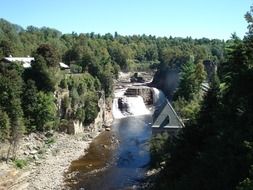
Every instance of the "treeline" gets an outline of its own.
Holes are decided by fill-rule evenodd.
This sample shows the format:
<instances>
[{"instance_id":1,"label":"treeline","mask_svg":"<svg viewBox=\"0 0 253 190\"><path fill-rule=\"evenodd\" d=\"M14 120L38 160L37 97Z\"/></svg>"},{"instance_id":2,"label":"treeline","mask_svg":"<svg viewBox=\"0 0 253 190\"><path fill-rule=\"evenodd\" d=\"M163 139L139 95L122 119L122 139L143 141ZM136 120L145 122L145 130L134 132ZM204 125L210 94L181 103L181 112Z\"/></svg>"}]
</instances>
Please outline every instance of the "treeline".
<instances>
[{"instance_id":1,"label":"treeline","mask_svg":"<svg viewBox=\"0 0 253 190\"><path fill-rule=\"evenodd\" d=\"M198 189L207 190L248 190L253 189L253 176L252 174L253 158L253 87L252 83L253 75L253 9L245 15L248 25L248 32L242 41L234 34L226 47L226 55L224 61L219 64L217 73L212 75L211 82L211 88L204 97L200 110L193 120L187 123L185 127L176 139L169 138L160 150L163 152L163 160L167 161L165 166L152 189L165 190L194 190ZM191 89L191 82L185 85L183 80L184 89L178 89L178 96L182 95L186 101L192 100L189 88ZM186 70L192 70L188 67L184 72L189 74Z\"/></svg>"},{"instance_id":2,"label":"treeline","mask_svg":"<svg viewBox=\"0 0 253 190\"><path fill-rule=\"evenodd\" d=\"M30 26L25 29L17 25L14 25L2 19L0 21L0 58L8 55L19 56L31 55L41 44L49 44L56 49L59 57L64 63L81 66L80 70L72 68L78 72L82 71L91 70L95 75L97 71L101 69L99 66L109 63L117 70L120 68L123 70L140 69L148 69L152 65L154 69L158 63L165 65L171 64L169 65L177 66L185 62L190 56L194 57L195 62L199 62L205 60L210 60L214 62L218 62L223 59L225 42L217 39L210 40L206 38L199 39L185 38L159 37L143 35L123 36L119 35L116 31L114 35L109 33L104 35L96 34L95 33L79 34L74 33L70 34L62 34L61 32L54 29L44 27L40 28Z\"/></svg>"}]
</instances>

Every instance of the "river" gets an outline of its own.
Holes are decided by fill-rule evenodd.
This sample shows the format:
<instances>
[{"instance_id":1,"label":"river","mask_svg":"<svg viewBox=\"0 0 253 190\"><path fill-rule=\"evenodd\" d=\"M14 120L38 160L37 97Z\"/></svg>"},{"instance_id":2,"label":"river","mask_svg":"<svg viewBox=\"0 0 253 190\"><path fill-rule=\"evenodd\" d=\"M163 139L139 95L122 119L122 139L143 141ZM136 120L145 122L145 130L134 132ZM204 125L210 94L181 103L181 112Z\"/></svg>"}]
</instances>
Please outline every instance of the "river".
<instances>
[{"instance_id":1,"label":"river","mask_svg":"<svg viewBox=\"0 0 253 190\"><path fill-rule=\"evenodd\" d=\"M123 90L115 92L115 95L113 112L115 119L110 132L106 131L101 134L92 142L87 154L78 160L72 162L71 166L67 175L66 188L72 189L93 190L115 190L136 189L141 185L146 173L148 165L150 161L149 143L152 133L151 127L152 119L152 115L148 108L144 104L140 97L125 97L129 108L127 113L119 111L117 103L119 98L124 96Z\"/></svg>"}]
</instances>

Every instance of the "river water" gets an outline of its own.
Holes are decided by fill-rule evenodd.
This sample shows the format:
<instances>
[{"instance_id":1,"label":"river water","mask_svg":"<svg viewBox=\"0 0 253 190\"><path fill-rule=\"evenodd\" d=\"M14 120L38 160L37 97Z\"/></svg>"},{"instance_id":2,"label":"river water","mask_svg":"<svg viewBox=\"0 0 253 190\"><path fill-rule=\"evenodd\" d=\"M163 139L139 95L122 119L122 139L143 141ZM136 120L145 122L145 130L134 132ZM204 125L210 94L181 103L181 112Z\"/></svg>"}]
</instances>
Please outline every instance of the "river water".
<instances>
[{"instance_id":1,"label":"river water","mask_svg":"<svg viewBox=\"0 0 253 190\"><path fill-rule=\"evenodd\" d=\"M117 105L117 99L123 96L123 92L116 92L115 95L113 112L115 119L110 132L106 131L101 134L92 142L87 154L78 160L72 162L68 175L67 183L66 187L70 189L95 190L114 190L137 189L143 180L150 160L149 144L148 142L152 134L151 128L152 116L150 112L146 107L140 97L127 97L127 101L130 108L127 114L120 112Z\"/></svg>"}]
</instances>

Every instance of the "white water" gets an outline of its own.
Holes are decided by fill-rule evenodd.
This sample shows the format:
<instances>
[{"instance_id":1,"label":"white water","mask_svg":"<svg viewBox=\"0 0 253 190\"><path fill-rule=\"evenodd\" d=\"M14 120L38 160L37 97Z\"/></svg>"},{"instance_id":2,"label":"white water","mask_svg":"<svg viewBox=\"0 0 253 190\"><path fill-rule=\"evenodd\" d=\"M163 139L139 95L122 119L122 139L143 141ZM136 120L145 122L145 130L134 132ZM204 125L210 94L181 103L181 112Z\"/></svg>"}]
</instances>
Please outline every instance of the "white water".
<instances>
[{"instance_id":1,"label":"white water","mask_svg":"<svg viewBox=\"0 0 253 190\"><path fill-rule=\"evenodd\" d=\"M153 94L153 103L155 107L159 107L161 103L162 105L164 102L165 100L166 102L166 98L164 94L161 90L159 90L156 88L152 88L154 93Z\"/></svg>"},{"instance_id":2,"label":"white water","mask_svg":"<svg viewBox=\"0 0 253 190\"><path fill-rule=\"evenodd\" d=\"M132 97L124 96L124 91L125 93L126 89L119 89L121 90L116 90L114 94L115 96L114 100L113 101L113 108L112 110L113 116L115 119L119 119L131 116L138 116L151 114L150 110L147 108L141 96ZM123 97L127 105L127 112L123 112L119 109L118 104L118 99Z\"/></svg>"}]
</instances>

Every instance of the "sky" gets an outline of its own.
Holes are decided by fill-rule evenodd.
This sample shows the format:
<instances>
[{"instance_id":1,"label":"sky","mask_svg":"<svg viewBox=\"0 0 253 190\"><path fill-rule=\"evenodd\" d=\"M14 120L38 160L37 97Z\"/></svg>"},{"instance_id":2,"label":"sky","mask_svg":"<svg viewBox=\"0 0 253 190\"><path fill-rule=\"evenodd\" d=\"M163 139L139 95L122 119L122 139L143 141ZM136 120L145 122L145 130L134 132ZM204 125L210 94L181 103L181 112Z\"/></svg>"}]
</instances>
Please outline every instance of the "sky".
<instances>
[{"instance_id":1,"label":"sky","mask_svg":"<svg viewBox=\"0 0 253 190\"><path fill-rule=\"evenodd\" d=\"M201 37L224 39L229 39L232 33L236 32L239 37L243 37L247 29L247 24L244 18L244 14L248 11L253 4L253 0L0 0L1 9L0 13L0 17L25 28L31 25L39 27L45 26L56 29L64 33L73 33L71 32L84 33L93 32L102 34L109 33L114 34L115 31L122 35L145 34L149 35L162 36L185 37L190 36L194 38L203 38Z\"/></svg>"}]
</instances>

